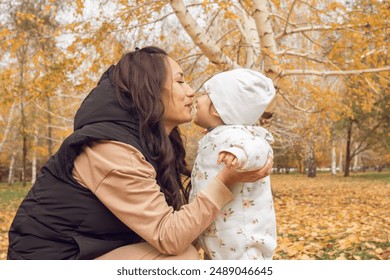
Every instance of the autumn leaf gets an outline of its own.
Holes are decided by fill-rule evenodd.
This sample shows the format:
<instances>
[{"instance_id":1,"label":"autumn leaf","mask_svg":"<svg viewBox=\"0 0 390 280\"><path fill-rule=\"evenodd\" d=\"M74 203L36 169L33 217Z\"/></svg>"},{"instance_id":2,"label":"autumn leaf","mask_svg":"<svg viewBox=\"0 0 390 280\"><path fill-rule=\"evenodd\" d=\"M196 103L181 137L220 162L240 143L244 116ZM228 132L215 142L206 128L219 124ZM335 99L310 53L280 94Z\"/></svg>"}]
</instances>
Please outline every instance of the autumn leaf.
<instances>
[{"instance_id":1,"label":"autumn leaf","mask_svg":"<svg viewBox=\"0 0 390 280\"><path fill-rule=\"evenodd\" d=\"M383 182L379 181L365 181L352 178L334 177L323 174L310 181L302 175L271 175L277 221L278 242L275 257L277 259L389 259L390 243L390 224L387 219L390 212L390 184L389 179Z\"/></svg>"}]
</instances>

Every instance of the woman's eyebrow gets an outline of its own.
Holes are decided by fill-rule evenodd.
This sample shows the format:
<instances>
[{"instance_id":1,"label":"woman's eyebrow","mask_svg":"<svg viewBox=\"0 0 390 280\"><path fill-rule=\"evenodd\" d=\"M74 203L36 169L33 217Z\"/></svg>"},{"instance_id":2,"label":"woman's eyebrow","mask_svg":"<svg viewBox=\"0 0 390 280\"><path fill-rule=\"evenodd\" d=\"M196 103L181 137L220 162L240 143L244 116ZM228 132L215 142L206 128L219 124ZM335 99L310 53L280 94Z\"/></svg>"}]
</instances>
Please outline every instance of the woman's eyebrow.
<instances>
[{"instance_id":1,"label":"woman's eyebrow","mask_svg":"<svg viewBox=\"0 0 390 280\"><path fill-rule=\"evenodd\" d=\"M176 76L178 75L181 77L179 78L184 78L184 76L183 72L178 72L175 74Z\"/></svg>"}]
</instances>

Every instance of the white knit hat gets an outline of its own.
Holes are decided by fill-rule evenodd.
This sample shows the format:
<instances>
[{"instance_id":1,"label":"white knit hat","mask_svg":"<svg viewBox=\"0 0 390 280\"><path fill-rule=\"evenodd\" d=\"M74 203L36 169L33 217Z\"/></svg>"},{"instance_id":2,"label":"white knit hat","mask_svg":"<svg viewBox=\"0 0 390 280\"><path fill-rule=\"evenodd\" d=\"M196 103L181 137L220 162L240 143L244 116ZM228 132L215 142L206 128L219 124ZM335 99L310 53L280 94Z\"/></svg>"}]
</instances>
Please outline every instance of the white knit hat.
<instances>
[{"instance_id":1,"label":"white knit hat","mask_svg":"<svg viewBox=\"0 0 390 280\"><path fill-rule=\"evenodd\" d=\"M248 69L236 69L217 74L207 81L204 85L204 89L208 93L211 100L222 120L226 124L230 124L253 125L262 115L275 96L275 89L272 80L260 73L256 71Z\"/></svg>"}]
</instances>

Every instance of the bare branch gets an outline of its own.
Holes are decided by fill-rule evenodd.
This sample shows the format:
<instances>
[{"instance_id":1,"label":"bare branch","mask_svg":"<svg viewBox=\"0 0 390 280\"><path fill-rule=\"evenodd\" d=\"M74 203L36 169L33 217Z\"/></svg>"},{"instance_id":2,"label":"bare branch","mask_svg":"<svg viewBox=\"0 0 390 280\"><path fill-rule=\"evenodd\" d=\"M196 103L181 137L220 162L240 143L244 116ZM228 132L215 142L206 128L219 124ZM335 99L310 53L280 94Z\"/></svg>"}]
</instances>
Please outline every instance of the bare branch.
<instances>
[{"instance_id":1,"label":"bare branch","mask_svg":"<svg viewBox=\"0 0 390 280\"><path fill-rule=\"evenodd\" d=\"M286 34L287 28L289 23L290 17L292 13L293 9L294 6L297 1L298 0L294 0L294 2L292 3L289 11L287 17L284 29L282 33L285 34Z\"/></svg>"},{"instance_id":2,"label":"bare branch","mask_svg":"<svg viewBox=\"0 0 390 280\"><path fill-rule=\"evenodd\" d=\"M385 49L387 48L383 47L379 49L374 49L370 51L363 55L361 55L361 59L365 59L364 58L375 53L385 52L387 50Z\"/></svg>"},{"instance_id":3,"label":"bare branch","mask_svg":"<svg viewBox=\"0 0 390 280\"><path fill-rule=\"evenodd\" d=\"M318 113L322 111L320 110L310 110L304 109L299 107L294 104L293 103L293 102L289 100L285 93L280 90L279 90L278 94L279 93L282 97L289 105L295 109L303 112L312 114L313 113Z\"/></svg>"},{"instance_id":4,"label":"bare branch","mask_svg":"<svg viewBox=\"0 0 390 280\"><path fill-rule=\"evenodd\" d=\"M309 56L315 54L316 53L311 52L303 53L299 53L286 50L282 51L280 51L276 54L281 55L287 55L300 57L305 58L309 60L314 61L320 63L325 63L328 61L326 61L311 57Z\"/></svg>"},{"instance_id":5,"label":"bare branch","mask_svg":"<svg viewBox=\"0 0 390 280\"><path fill-rule=\"evenodd\" d=\"M36 107L42 111L47 113L56 118L64 121L70 123L68 122L73 122L73 118L67 118L63 116L59 115L47 110L47 109L43 107L37 102L33 101L33 103Z\"/></svg>"},{"instance_id":6,"label":"bare branch","mask_svg":"<svg viewBox=\"0 0 390 280\"><path fill-rule=\"evenodd\" d=\"M355 70L351 70L331 71L327 71L305 70L283 70L280 74L281 77L285 76L296 75L310 75L321 76L328 77L326 76L349 75L359 75L367 73L372 73L390 71L390 66L384 66L386 67Z\"/></svg>"},{"instance_id":7,"label":"bare branch","mask_svg":"<svg viewBox=\"0 0 390 280\"><path fill-rule=\"evenodd\" d=\"M289 35L297 33L302 33L311 31L315 31L334 30L338 30L349 29L355 27L364 27L367 25L347 25L343 26L343 25L336 26L322 25L313 26L315 25L311 26L309 26L297 28L287 31L285 30L275 35L275 39L279 39L284 36L287 35Z\"/></svg>"},{"instance_id":8,"label":"bare branch","mask_svg":"<svg viewBox=\"0 0 390 280\"><path fill-rule=\"evenodd\" d=\"M216 65L220 65L224 68L238 68L239 65L222 52L222 51L216 44L199 26L195 20L188 11L182 0L171 0L170 3L175 13L183 27L192 39L194 43L198 46L209 60Z\"/></svg>"},{"instance_id":9,"label":"bare branch","mask_svg":"<svg viewBox=\"0 0 390 280\"><path fill-rule=\"evenodd\" d=\"M355 156L371 147L373 145L368 145L366 142L366 140L373 136L374 131L378 129L381 125L381 124L379 121L374 127L365 133L365 134L362 138L362 140L356 148L355 150L351 152L351 158L355 157ZM374 139L376 143L377 141L378 143L378 139Z\"/></svg>"},{"instance_id":10,"label":"bare branch","mask_svg":"<svg viewBox=\"0 0 390 280\"><path fill-rule=\"evenodd\" d=\"M369 86L373 91L375 94L379 95L379 93L372 84L366 77L365 80Z\"/></svg>"}]
</instances>

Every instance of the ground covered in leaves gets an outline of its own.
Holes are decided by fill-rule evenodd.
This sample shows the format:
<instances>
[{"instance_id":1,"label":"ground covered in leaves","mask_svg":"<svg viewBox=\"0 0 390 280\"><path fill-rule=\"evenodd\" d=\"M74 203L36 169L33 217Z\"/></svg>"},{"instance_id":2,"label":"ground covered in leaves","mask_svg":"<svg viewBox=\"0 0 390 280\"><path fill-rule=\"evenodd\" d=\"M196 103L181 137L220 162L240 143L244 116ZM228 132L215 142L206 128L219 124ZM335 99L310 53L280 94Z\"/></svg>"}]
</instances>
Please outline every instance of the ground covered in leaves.
<instances>
[{"instance_id":1,"label":"ground covered in leaves","mask_svg":"<svg viewBox=\"0 0 390 280\"><path fill-rule=\"evenodd\" d=\"M335 177L328 174L321 174L316 178L311 179L301 175L272 175L271 179L274 192L275 209L277 216L278 246L274 259L385 259L390 260L390 173L360 173L344 179L341 175Z\"/></svg>"},{"instance_id":2,"label":"ground covered in leaves","mask_svg":"<svg viewBox=\"0 0 390 280\"><path fill-rule=\"evenodd\" d=\"M315 178L308 178L303 175L294 174L284 175L273 174L271 178L277 217L278 245L274 259L385 259L390 260L390 172L385 173L366 173L354 174L348 178L326 174L320 174ZM8 243L7 233L18 205L29 189L18 186L10 187L0 184L0 260L5 259Z\"/></svg>"}]
</instances>

